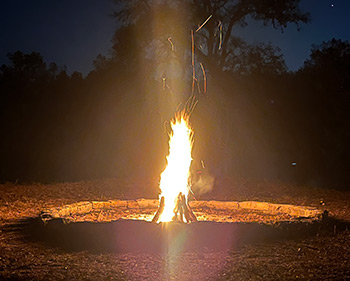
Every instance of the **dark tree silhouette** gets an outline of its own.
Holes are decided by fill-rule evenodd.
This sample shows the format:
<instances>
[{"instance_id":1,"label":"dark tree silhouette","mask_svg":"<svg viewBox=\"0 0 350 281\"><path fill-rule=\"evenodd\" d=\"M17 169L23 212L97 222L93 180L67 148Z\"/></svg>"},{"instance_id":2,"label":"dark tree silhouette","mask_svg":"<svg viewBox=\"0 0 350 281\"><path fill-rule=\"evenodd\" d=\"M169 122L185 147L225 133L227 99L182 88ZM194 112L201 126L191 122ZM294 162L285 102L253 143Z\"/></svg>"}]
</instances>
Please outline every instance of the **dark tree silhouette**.
<instances>
[{"instance_id":1,"label":"dark tree silhouette","mask_svg":"<svg viewBox=\"0 0 350 281\"><path fill-rule=\"evenodd\" d=\"M333 88L335 87L340 91L345 91L350 89L350 43L347 41L338 40L333 38L333 39L326 42L323 42L319 45L313 45L311 51L310 58L305 61L304 65L301 70L301 72L308 73L312 73L315 75L321 75L325 78L319 81Z\"/></svg>"},{"instance_id":2,"label":"dark tree silhouette","mask_svg":"<svg viewBox=\"0 0 350 281\"><path fill-rule=\"evenodd\" d=\"M242 76L256 75L245 82L260 86L255 81L257 75L267 75L284 74L286 70L285 62L278 48L264 44L250 45L234 35L234 27L247 25L249 21L259 21L266 25L271 24L276 28L284 29L290 23L298 24L308 22L309 18L307 13L300 12L298 0L285 0L264 2L255 0L243 1L221 0L217 1L201 0L171 1L115 0L116 10L113 15L122 26L115 32L113 49L115 56L114 60L119 61L131 73L138 69L142 69L144 77L155 79L160 82L164 79L171 90L172 96L179 97L191 92L190 87L192 78L191 59L191 29L194 33L195 62L198 81L203 80L199 62L203 63L209 78L209 93L194 115L201 114L202 119L197 122L197 135L201 135L201 148L197 146L198 150L206 151L208 158L212 157L212 166L216 166L218 170L227 171L230 165L227 156L232 147L230 142L232 138L232 127L237 127L240 122L237 118L240 105L246 106L248 97L243 97L243 91L233 90L238 88L238 80L233 87L232 80L232 73ZM162 111L164 116L169 107L163 104L160 108L151 107L155 111ZM255 135L246 128L241 128L248 135ZM255 95L252 90L245 90L245 94ZM198 91L196 86L195 92L201 92L201 83L198 83ZM215 151L208 151L215 146ZM206 25L201 24L207 19Z\"/></svg>"},{"instance_id":3,"label":"dark tree silhouette","mask_svg":"<svg viewBox=\"0 0 350 281\"><path fill-rule=\"evenodd\" d=\"M205 162L206 171L217 177L227 176L276 179L294 182L344 188L349 186L350 133L349 68L349 42L333 39L313 47L309 58L297 73L288 72L279 49L267 44L250 45L234 35L234 28L254 20L283 29L290 23L308 22L308 15L299 10L299 1L256 0L236 1L210 0L162 1L119 0L115 17L122 23L115 33L110 58L99 55L94 61L94 69L85 78L78 72L69 73L65 67L45 63L41 55L35 52L26 54L19 51L9 54L10 64L0 66L0 129L2 133L0 140L0 181L64 181L111 177L158 177L165 165L164 158L167 151L167 138L164 128L164 121L169 120L179 102L186 99L191 91L191 30L195 30L211 15L210 19L198 32L194 32L196 67L202 61L208 71L209 80L207 93L200 92L203 83L195 92L200 101L192 115L192 123L195 129L194 169L202 169L201 159ZM201 80L201 69L196 69L196 77Z\"/></svg>"},{"instance_id":4,"label":"dark tree silhouette","mask_svg":"<svg viewBox=\"0 0 350 281\"><path fill-rule=\"evenodd\" d=\"M230 56L227 60L225 69L228 69L240 75L247 75L260 73L277 74L282 74L287 72L287 67L280 49L269 44L260 43L253 45L248 45L243 43L243 47L240 47L240 52L236 52L236 56Z\"/></svg>"},{"instance_id":5,"label":"dark tree silhouette","mask_svg":"<svg viewBox=\"0 0 350 281\"><path fill-rule=\"evenodd\" d=\"M348 41L332 39L319 45L313 45L309 59L306 60L303 67L299 71L295 80L300 90L300 104L303 110L299 113L305 124L305 134L308 138L309 144L314 144L309 147L310 154L313 153L316 164L321 174L325 175L325 182L328 181L328 184L335 183L344 187L349 183L349 177L344 175L344 171L350 170L350 151L348 143L350 142L350 130L349 126L350 122L350 89L349 85L350 73L350 45Z\"/></svg>"},{"instance_id":6,"label":"dark tree silhouette","mask_svg":"<svg viewBox=\"0 0 350 281\"><path fill-rule=\"evenodd\" d=\"M237 50L247 46L234 36L234 26L246 26L248 19L260 21L265 25L271 24L276 28L284 29L289 23L305 23L309 21L309 15L299 10L299 0L272 0L266 1L252 0L238 1L226 0L212 1L208 0L168 1L151 1L135 0L131 1L115 0L117 9L114 15L124 26L137 25L140 31L149 42L157 41L163 48L158 48L156 52L159 57L159 52L166 52L164 46L166 45L168 50L165 56L168 57L172 55L181 60L189 48L189 30L197 30L201 23L210 16L210 20L195 34L196 40L196 53L201 61L214 73L218 71L239 68L239 64L232 64L240 54ZM251 47L243 51L252 53L263 52L259 59L263 58L267 53L271 52L271 48L267 47L267 51L263 50L263 45L257 45L253 51ZM167 41L170 36L176 47L176 53ZM263 67L275 55L271 55L264 62ZM145 43L141 37L140 42ZM194 26L195 22L199 26Z\"/></svg>"}]
</instances>

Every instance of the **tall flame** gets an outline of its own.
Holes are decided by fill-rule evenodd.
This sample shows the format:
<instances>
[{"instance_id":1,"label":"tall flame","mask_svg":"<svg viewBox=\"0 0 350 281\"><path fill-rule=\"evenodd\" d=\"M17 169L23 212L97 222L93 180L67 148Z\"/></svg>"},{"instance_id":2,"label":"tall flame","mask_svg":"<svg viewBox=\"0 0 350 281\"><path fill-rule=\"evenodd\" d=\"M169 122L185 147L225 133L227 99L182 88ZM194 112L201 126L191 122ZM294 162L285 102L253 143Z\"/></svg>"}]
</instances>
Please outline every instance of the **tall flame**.
<instances>
[{"instance_id":1,"label":"tall flame","mask_svg":"<svg viewBox=\"0 0 350 281\"><path fill-rule=\"evenodd\" d=\"M161 175L160 186L161 191L160 198L164 197L164 210L160 218L161 223L171 221L174 215L174 210L177 198L180 192L187 197L189 191L190 167L192 160L191 154L193 143L193 131L190 126L189 121L189 115L183 111L175 114L175 118L171 122L171 127L172 131L169 135L169 153L167 157L167 166Z\"/></svg>"}]
</instances>

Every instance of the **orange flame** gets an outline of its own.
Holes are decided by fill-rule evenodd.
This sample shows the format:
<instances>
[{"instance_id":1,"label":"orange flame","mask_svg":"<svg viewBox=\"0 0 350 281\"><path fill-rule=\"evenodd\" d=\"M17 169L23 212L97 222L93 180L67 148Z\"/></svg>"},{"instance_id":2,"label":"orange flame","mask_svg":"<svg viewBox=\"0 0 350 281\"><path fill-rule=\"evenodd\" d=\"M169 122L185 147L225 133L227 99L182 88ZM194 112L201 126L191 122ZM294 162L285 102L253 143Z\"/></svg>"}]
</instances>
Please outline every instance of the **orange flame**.
<instances>
[{"instance_id":1,"label":"orange flame","mask_svg":"<svg viewBox=\"0 0 350 281\"><path fill-rule=\"evenodd\" d=\"M192 153L193 139L193 131L189 123L189 115L184 110L175 114L175 118L171 122L171 127L172 131L169 135L169 153L167 157L167 166L161 175L160 186L161 191L160 198L164 196L165 204L164 210L160 218L161 223L171 221L174 215L174 210L177 198L180 192L186 196L189 192L190 188L189 182L190 178L190 168L192 160L191 151Z\"/></svg>"}]
</instances>

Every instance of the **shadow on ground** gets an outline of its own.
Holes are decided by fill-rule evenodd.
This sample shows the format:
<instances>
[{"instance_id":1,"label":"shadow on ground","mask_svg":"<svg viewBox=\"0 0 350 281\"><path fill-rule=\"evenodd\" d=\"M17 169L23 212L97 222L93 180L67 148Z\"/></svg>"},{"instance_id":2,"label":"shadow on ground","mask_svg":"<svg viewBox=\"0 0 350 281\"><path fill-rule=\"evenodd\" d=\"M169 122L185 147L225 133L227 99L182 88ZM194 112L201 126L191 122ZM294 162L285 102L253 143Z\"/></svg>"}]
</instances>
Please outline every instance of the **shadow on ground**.
<instances>
[{"instance_id":1,"label":"shadow on ground","mask_svg":"<svg viewBox=\"0 0 350 281\"><path fill-rule=\"evenodd\" d=\"M345 230L350 229L350 223L326 217L321 220L311 221L281 222L273 225L257 223L239 223L198 222L189 224L173 223L156 224L144 221L130 220L121 220L103 223L84 222L72 223L66 223L61 219L53 219L46 223L39 218L32 218L24 220L19 223L8 226L5 231L19 233L24 240L43 244L49 247L58 247L66 251L88 251L96 253L111 252L135 252L133 251L176 253L176 252L197 250L206 251L235 249L239 244L270 242L283 239L298 239L318 235L328 235Z\"/></svg>"}]
</instances>

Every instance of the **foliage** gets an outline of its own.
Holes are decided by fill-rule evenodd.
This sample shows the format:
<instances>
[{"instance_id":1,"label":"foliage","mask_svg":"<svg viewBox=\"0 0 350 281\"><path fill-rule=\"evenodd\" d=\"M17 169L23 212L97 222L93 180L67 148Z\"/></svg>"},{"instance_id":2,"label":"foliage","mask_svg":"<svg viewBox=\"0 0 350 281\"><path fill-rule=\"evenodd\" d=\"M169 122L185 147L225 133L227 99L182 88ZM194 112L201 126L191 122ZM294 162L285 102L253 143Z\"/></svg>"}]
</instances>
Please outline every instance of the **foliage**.
<instances>
[{"instance_id":1,"label":"foliage","mask_svg":"<svg viewBox=\"0 0 350 281\"><path fill-rule=\"evenodd\" d=\"M323 42L319 45L313 45L311 51L310 58L306 60L302 69L300 71L306 74L311 73L321 75L325 78L320 81L321 82L328 85L333 88L335 87L340 91L346 91L350 89L350 43L347 41L337 40L334 38L326 42Z\"/></svg>"},{"instance_id":2,"label":"foliage","mask_svg":"<svg viewBox=\"0 0 350 281\"><path fill-rule=\"evenodd\" d=\"M38 52L26 54L19 51L9 54L10 64L0 66L0 129L2 133L0 140L0 180L41 181L62 181L112 177L131 177L138 175L156 179L164 167L164 156L167 150L166 124L179 102L187 98L186 88L191 56L189 31L198 28L188 19L193 18L199 25L210 15L214 15L195 35L195 52L198 62L203 62L208 70L208 92L196 92L199 102L192 116L192 123L195 130L194 170L203 169L201 160L205 162L206 171L217 177L225 177L232 174L253 178L267 178L332 187L346 188L350 182L350 176L345 172L350 168L349 101L349 42L333 39L313 48L309 58L297 73L288 73L279 49L267 44L249 45L229 32L230 28L248 22L250 18L283 28L289 23L307 22L307 15L298 10L299 1L269 1L270 5L263 5L261 1L116 1L120 10L115 15L122 24L115 34L111 59L100 55L94 60L94 70L84 77L76 71L69 75L64 67L58 67L55 63L47 64ZM218 26L220 21L223 29L222 45L219 51ZM186 8L178 9L179 4Z\"/></svg>"},{"instance_id":3,"label":"foliage","mask_svg":"<svg viewBox=\"0 0 350 281\"><path fill-rule=\"evenodd\" d=\"M234 37L233 31L235 26L246 26L249 19L259 21L266 25L271 23L274 27L283 29L290 23L308 22L309 15L300 11L299 6L299 0L270 0L268 4L264 1L251 0L245 1L220 0L212 1L205 0L169 1L145 1L137 0L129 1L115 0L117 10L114 15L118 21L122 23L124 27L131 26L139 29L138 34L145 34L146 37L138 37L144 48L149 47L149 43L154 40L158 41L156 54L158 58L160 48L166 57L170 57L172 51L167 41L169 37L175 42L176 50L176 60L187 61L190 38L189 30L197 30L196 23L200 26L202 22L210 16L210 20L199 30L195 32L196 52L199 61L203 62L213 74L225 70L234 71L241 68L235 63L242 53L247 54L245 62L253 64L250 68L263 67L272 68L281 67L279 72L283 71L285 67L281 56L272 53L273 48L259 44L255 46L249 46L241 40ZM119 42L117 38L127 38L117 31L115 37L115 42ZM259 63L254 67L253 56L258 56ZM272 61L274 67L269 66ZM187 68L183 65L182 69Z\"/></svg>"}]
</instances>

